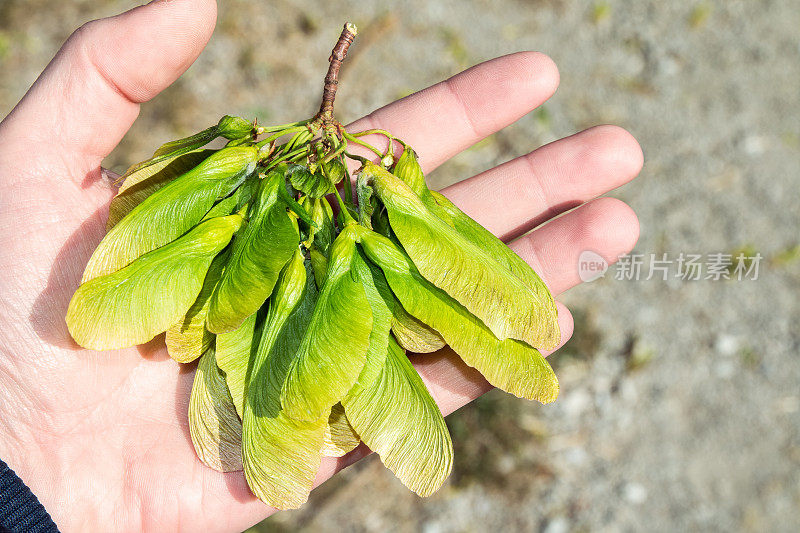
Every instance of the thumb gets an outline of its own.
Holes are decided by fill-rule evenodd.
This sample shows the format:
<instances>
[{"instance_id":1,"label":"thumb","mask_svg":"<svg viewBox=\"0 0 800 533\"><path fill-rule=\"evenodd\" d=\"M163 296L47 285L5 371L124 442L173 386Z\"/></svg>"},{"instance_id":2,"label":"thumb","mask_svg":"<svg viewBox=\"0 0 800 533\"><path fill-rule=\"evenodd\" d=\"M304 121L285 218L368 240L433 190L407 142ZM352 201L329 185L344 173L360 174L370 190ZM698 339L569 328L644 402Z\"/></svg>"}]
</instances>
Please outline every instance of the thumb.
<instances>
[{"instance_id":1,"label":"thumb","mask_svg":"<svg viewBox=\"0 0 800 533\"><path fill-rule=\"evenodd\" d=\"M196 59L212 34L216 19L216 0L158 0L116 16L89 22L73 33L18 105L0 125L0 137L5 155L26 153L34 142L47 147L47 152L69 166L66 173L79 180L89 171L97 168L102 160L116 146L138 115L139 104L152 98L178 78ZM0 164L5 156L0 152Z\"/></svg>"},{"instance_id":2,"label":"thumb","mask_svg":"<svg viewBox=\"0 0 800 533\"><path fill-rule=\"evenodd\" d=\"M159 0L110 18L90 22L74 32L14 110L0 124L0 247L0 271L7 273L0 281L0 314L11 323L24 325L18 340L37 337L47 343L63 347L70 346L64 318L69 298L78 284L85 262L105 232L105 214L112 190L98 179L102 159L116 146L138 115L140 103L152 98L182 74L197 57L212 34L216 18L215 0Z\"/></svg>"}]
</instances>

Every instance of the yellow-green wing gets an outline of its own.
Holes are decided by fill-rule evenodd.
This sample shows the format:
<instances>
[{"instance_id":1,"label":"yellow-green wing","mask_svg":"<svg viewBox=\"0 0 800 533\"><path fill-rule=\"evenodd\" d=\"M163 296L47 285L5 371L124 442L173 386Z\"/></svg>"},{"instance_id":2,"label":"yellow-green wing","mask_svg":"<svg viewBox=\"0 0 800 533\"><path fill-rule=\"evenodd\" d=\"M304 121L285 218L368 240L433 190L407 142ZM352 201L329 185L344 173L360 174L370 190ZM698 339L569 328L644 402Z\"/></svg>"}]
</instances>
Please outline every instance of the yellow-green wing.
<instances>
[{"instance_id":1,"label":"yellow-green wing","mask_svg":"<svg viewBox=\"0 0 800 533\"><path fill-rule=\"evenodd\" d=\"M453 452L451 439L441 412L402 349L390 338L388 353L384 358L376 379L367 386L360 386L344 399L343 403L348 419L367 446L378 454L384 464L408 487L421 496L428 496L437 490L448 476L452 468Z\"/></svg>"},{"instance_id":2,"label":"yellow-green wing","mask_svg":"<svg viewBox=\"0 0 800 533\"><path fill-rule=\"evenodd\" d=\"M387 210L391 227L405 250L423 276L436 286L444 290L485 323L499 339L512 338L522 340L535 347L554 348L560 339L555 307L544 301L528 286L516 276L496 262L488 251L466 238L430 211L406 184L377 165L367 163L363 171L371 175L377 193Z\"/></svg>"},{"instance_id":3,"label":"yellow-green wing","mask_svg":"<svg viewBox=\"0 0 800 533\"><path fill-rule=\"evenodd\" d=\"M147 180L178 159L191 153L204 152L200 149L220 135L229 139L240 139L250 136L253 132L253 124L239 117L225 115L218 124L190 136L165 143L156 150L151 158L131 166L117 182L123 182L119 191L120 193L143 181ZM211 154L215 150L206 150L205 157ZM190 165L185 170L191 169L194 165ZM115 211L113 203L111 213Z\"/></svg>"},{"instance_id":4,"label":"yellow-green wing","mask_svg":"<svg viewBox=\"0 0 800 533\"><path fill-rule=\"evenodd\" d=\"M365 360L373 362L364 366L352 388L356 389L370 383L375 379L388 350L392 316L392 307L397 303L382 272L368 261L361 250L358 248L353 263L353 272L356 278L363 286L372 315L372 326L369 336L369 346Z\"/></svg>"},{"instance_id":5,"label":"yellow-green wing","mask_svg":"<svg viewBox=\"0 0 800 533\"><path fill-rule=\"evenodd\" d=\"M510 248L493 234L463 212L448 199L436 191L431 191L432 198L448 213L456 230L468 239L484 248L494 260L509 270L534 292L551 309L554 316L558 313L551 293L544 282L530 266Z\"/></svg>"},{"instance_id":6,"label":"yellow-green wing","mask_svg":"<svg viewBox=\"0 0 800 533\"><path fill-rule=\"evenodd\" d=\"M436 331L407 313L398 301L392 309L393 313L391 325L391 330L399 345L405 349L414 353L431 353L442 349L446 344L443 338Z\"/></svg>"},{"instance_id":7,"label":"yellow-green wing","mask_svg":"<svg viewBox=\"0 0 800 533\"><path fill-rule=\"evenodd\" d=\"M282 411L280 399L281 389L311 319L317 297L317 291L309 268L304 263L299 251L286 266L280 275L265 321L260 341L249 376L243 415L243 460L246 479L253 493L264 502L279 509L297 508L307 500L320 464L321 452L328 416L311 421L301 421L290 418Z\"/></svg>"},{"instance_id":8,"label":"yellow-green wing","mask_svg":"<svg viewBox=\"0 0 800 533\"><path fill-rule=\"evenodd\" d=\"M214 258L207 272L199 295L182 319L167 330L165 339L168 352L173 359L180 363L188 363L198 358L209 349L214 341L214 335L205 328L205 323L210 297L220 277L228 258L227 249Z\"/></svg>"},{"instance_id":9,"label":"yellow-green wing","mask_svg":"<svg viewBox=\"0 0 800 533\"><path fill-rule=\"evenodd\" d=\"M122 182L121 191L147 178L176 159L192 152L197 152L216 137L209 135L214 128L209 128L192 136L166 143L157 149L151 158L130 166L127 170L117 181ZM214 149L209 151L213 153Z\"/></svg>"},{"instance_id":10,"label":"yellow-green wing","mask_svg":"<svg viewBox=\"0 0 800 533\"><path fill-rule=\"evenodd\" d=\"M251 359L251 355L257 349L259 338L257 324L257 316L255 313L243 321L240 327L233 331L216 336L216 359L217 365L223 373L238 415L242 417L248 366Z\"/></svg>"},{"instance_id":11,"label":"yellow-green wing","mask_svg":"<svg viewBox=\"0 0 800 533\"><path fill-rule=\"evenodd\" d=\"M514 339L499 340L487 326L453 298L421 276L409 258L392 241L376 233L369 233L361 238L361 246L370 260L380 266L393 292L408 313L436 330L465 363L475 368L493 385L517 396L546 403L554 401L558 394L558 381L550 366L538 350L521 341Z\"/></svg>"},{"instance_id":12,"label":"yellow-green wing","mask_svg":"<svg viewBox=\"0 0 800 533\"><path fill-rule=\"evenodd\" d=\"M190 136L165 143L154 152L152 160L157 160L162 157L168 156L176 153L180 153L204 146L216 138L220 136L230 140L238 140L247 138L253 133L254 127L253 123L242 118L236 116L224 115L217 124Z\"/></svg>"},{"instance_id":13,"label":"yellow-green wing","mask_svg":"<svg viewBox=\"0 0 800 533\"><path fill-rule=\"evenodd\" d=\"M251 179L244 182L229 195L217 201L205 215L202 220L206 220L221 216L226 216L235 212L239 212L241 208L248 203L259 184L259 180ZM240 213L245 216L247 212L246 210Z\"/></svg>"},{"instance_id":14,"label":"yellow-green wing","mask_svg":"<svg viewBox=\"0 0 800 533\"><path fill-rule=\"evenodd\" d=\"M95 250L85 269L82 282L117 271L144 254L172 242L200 222L218 199L228 196L248 176L254 172L259 152L253 147L225 148L216 152L191 170L168 183L146 198L112 228Z\"/></svg>"},{"instance_id":15,"label":"yellow-green wing","mask_svg":"<svg viewBox=\"0 0 800 533\"><path fill-rule=\"evenodd\" d=\"M192 150L204 146L213 140L218 136L218 130L215 125L190 136L165 143L158 148L154 153L151 161L157 161L161 158L169 156L178 153L182 153L188 150Z\"/></svg>"},{"instance_id":16,"label":"yellow-green wing","mask_svg":"<svg viewBox=\"0 0 800 533\"><path fill-rule=\"evenodd\" d=\"M445 221L448 225L453 226L453 222L449 215L436 201L426 183L424 175L416 154L411 147L406 146L403 152L396 163L392 173L407 184L417 195L426 207L435 215Z\"/></svg>"},{"instance_id":17,"label":"yellow-green wing","mask_svg":"<svg viewBox=\"0 0 800 533\"><path fill-rule=\"evenodd\" d=\"M171 181L190 170L214 153L214 150L193 150L193 151L167 157L156 163L139 169L128 172L120 178L123 182L110 205L106 229L108 231L146 198Z\"/></svg>"},{"instance_id":18,"label":"yellow-green wing","mask_svg":"<svg viewBox=\"0 0 800 533\"><path fill-rule=\"evenodd\" d=\"M325 428L322 452L322 456L333 457L342 457L357 447L361 442L359 437L355 432L347 419L344 409L340 402L333 406Z\"/></svg>"},{"instance_id":19,"label":"yellow-green wing","mask_svg":"<svg viewBox=\"0 0 800 533\"><path fill-rule=\"evenodd\" d=\"M284 187L284 177L276 171L261 182L254 205L248 210L249 220L247 225L234 239L230 260L212 296L207 319L207 328L214 333L230 332L240 326L245 319L257 311L270 295L280 272L299 245L299 234L297 225L287 213L286 205L279 195L279 188Z\"/></svg>"},{"instance_id":20,"label":"yellow-green wing","mask_svg":"<svg viewBox=\"0 0 800 533\"><path fill-rule=\"evenodd\" d=\"M66 320L70 332L77 343L84 347L99 350L122 348L147 342L179 321L197 299L212 260L228 243L231 237L242 223L239 214L205 221L179 239L157 250L144 254L129 265L111 274L95 278L81 285L73 296L68 309Z\"/></svg>"},{"instance_id":21,"label":"yellow-green wing","mask_svg":"<svg viewBox=\"0 0 800 533\"><path fill-rule=\"evenodd\" d=\"M282 390L281 401L283 408L290 417L300 420L316 420L329 415L331 409L354 384L363 367L369 345L369 339L373 324L372 312L363 286L351 270L358 257L356 249L357 229L353 226L347 226L338 236L331 251L326 281L321 291L312 317Z\"/></svg>"},{"instance_id":22,"label":"yellow-green wing","mask_svg":"<svg viewBox=\"0 0 800 533\"><path fill-rule=\"evenodd\" d=\"M394 167L393 174L404 181L420 198L428 209L474 243L485 249L493 259L512 272L538 296L552 312L553 316L558 315L551 293L536 272L504 243L478 223L464 213L449 200L441 194L428 188L416 155L410 147L406 147ZM415 351L412 347L407 349Z\"/></svg>"},{"instance_id":23,"label":"yellow-green wing","mask_svg":"<svg viewBox=\"0 0 800 533\"><path fill-rule=\"evenodd\" d=\"M189 412L189 427L193 445L200 460L211 468L221 472L228 472L242 470L241 439L242 427L234 407L223 375L216 365L213 347L202 356L198 365L190 397Z\"/></svg>"},{"instance_id":24,"label":"yellow-green wing","mask_svg":"<svg viewBox=\"0 0 800 533\"><path fill-rule=\"evenodd\" d=\"M354 385L347 394L346 399L376 381L387 357L393 308L397 304L380 269L369 263L359 250L353 264L353 273L363 286L372 312L373 324L369 339L369 346L366 357L366 362ZM331 410L323 455L339 457L355 448L360 443L360 438L350 424L341 404L337 403Z\"/></svg>"}]
</instances>

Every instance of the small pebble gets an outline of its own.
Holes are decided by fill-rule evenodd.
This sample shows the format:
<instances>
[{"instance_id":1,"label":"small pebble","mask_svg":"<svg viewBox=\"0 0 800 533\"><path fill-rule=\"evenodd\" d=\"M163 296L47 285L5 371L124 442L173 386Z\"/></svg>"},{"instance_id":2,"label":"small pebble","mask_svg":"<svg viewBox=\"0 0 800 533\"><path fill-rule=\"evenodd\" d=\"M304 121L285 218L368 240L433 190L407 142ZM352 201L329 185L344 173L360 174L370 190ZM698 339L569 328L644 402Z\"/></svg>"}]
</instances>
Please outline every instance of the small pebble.
<instances>
[{"instance_id":1,"label":"small pebble","mask_svg":"<svg viewBox=\"0 0 800 533\"><path fill-rule=\"evenodd\" d=\"M555 517L549 521L544 529L544 533L567 533L569 530L569 523L566 518L562 517Z\"/></svg>"},{"instance_id":2,"label":"small pebble","mask_svg":"<svg viewBox=\"0 0 800 533\"><path fill-rule=\"evenodd\" d=\"M714 348L719 354L726 356L734 355L739 349L740 343L737 337L729 334L721 334L715 339Z\"/></svg>"},{"instance_id":3,"label":"small pebble","mask_svg":"<svg viewBox=\"0 0 800 533\"><path fill-rule=\"evenodd\" d=\"M628 503L636 504L640 504L646 501L648 494L647 489L642 485L636 482L632 482L626 484L623 490L623 496Z\"/></svg>"}]
</instances>

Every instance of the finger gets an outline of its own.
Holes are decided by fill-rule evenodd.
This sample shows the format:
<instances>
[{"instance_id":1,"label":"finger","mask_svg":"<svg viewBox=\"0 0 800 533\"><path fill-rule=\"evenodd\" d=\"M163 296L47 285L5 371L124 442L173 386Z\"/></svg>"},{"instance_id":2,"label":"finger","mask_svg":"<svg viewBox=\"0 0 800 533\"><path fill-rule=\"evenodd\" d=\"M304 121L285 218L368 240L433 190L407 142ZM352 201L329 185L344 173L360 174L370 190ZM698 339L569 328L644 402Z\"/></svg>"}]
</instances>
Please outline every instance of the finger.
<instances>
[{"instance_id":1,"label":"finger","mask_svg":"<svg viewBox=\"0 0 800 533\"><path fill-rule=\"evenodd\" d=\"M69 157L68 164L78 179L82 179L86 171L97 167L102 159L116 146L138 115L139 104L152 98L170 84L187 69L203 49L213 30L216 18L216 4L214 0L163 0L135 8L120 15L87 23L71 36L15 109L0 125L0 133L4 142L4 152L11 153L30 149L31 144L38 142L47 147L42 156Z\"/></svg>"},{"instance_id":2,"label":"finger","mask_svg":"<svg viewBox=\"0 0 800 533\"><path fill-rule=\"evenodd\" d=\"M524 233L552 217L627 183L639 173L643 164L643 154L638 142L625 130L615 126L605 125L592 128L546 145L530 153L451 186L441 191L463 210L503 240L508 240Z\"/></svg>"},{"instance_id":3,"label":"finger","mask_svg":"<svg viewBox=\"0 0 800 533\"><path fill-rule=\"evenodd\" d=\"M559 80L558 70L550 58L538 52L518 52L479 64L447 80L381 108L348 126L348 131L356 132L376 128L385 129L411 145L417 152L425 173L429 172L451 157L487 136L514 122L546 101L556 90ZM379 136L367 136L366 140L380 148L386 147L386 140Z\"/></svg>"},{"instance_id":4,"label":"finger","mask_svg":"<svg viewBox=\"0 0 800 533\"><path fill-rule=\"evenodd\" d=\"M554 294L559 294L581 283L578 266L580 254L585 251L597 252L609 264L616 262L620 255L630 252L638 239L639 233L638 219L632 209L621 201L613 198L601 198L590 202L526 235L510 243L510 248L532 266L540 275Z\"/></svg>"}]
</instances>

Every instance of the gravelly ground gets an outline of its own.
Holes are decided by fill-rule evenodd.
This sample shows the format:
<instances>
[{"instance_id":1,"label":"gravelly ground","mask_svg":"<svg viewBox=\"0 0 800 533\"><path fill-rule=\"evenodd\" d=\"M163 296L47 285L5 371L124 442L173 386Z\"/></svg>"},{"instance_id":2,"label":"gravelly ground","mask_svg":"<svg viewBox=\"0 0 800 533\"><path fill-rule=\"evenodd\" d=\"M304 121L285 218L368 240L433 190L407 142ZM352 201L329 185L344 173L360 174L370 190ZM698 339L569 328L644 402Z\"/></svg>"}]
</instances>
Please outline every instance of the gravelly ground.
<instances>
[{"instance_id":1,"label":"gravelly ground","mask_svg":"<svg viewBox=\"0 0 800 533\"><path fill-rule=\"evenodd\" d=\"M552 359L562 382L562 397L548 408L493 393L448 419L456 442L456 466L451 481L436 495L423 501L409 493L373 458L339 475L316 492L303 510L275 515L258 530L366 531L577 530L722 530L795 531L800 525L800 302L798 175L800 168L800 4L788 0L697 2L537 0L375 2L356 8L346 2L254 2L221 0L219 27L207 51L181 81L143 109L140 120L106 164L118 169L146 156L157 141L202 128L225 112L259 116L262 122L286 122L310 114L316 109L325 60L342 20L354 20L364 29L347 69L337 104L342 119L351 119L482 60L524 48L545 51L559 63L562 81L558 93L543 109L456 158L430 177L441 187L598 122L614 122L632 131L644 147L647 163L639 180L613 193L637 209L643 232L635 253L655 254L761 253L758 281L679 281L673 263L670 280L619 281L613 266L605 278L569 292L565 298L577 317L575 339ZM87 19L115 13L132 2L2 0L0 12L0 115L8 112L71 29Z\"/></svg>"}]
</instances>

